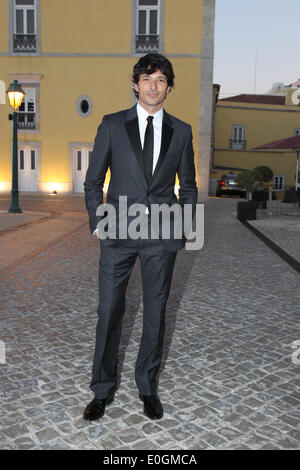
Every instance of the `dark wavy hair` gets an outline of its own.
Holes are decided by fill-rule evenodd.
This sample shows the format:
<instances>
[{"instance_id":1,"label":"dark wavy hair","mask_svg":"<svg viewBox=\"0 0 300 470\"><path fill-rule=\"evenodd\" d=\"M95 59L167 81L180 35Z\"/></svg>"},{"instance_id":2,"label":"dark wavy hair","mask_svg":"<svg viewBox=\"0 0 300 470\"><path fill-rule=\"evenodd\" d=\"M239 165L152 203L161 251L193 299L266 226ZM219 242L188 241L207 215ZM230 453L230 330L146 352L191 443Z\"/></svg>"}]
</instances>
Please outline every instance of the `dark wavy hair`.
<instances>
[{"instance_id":1,"label":"dark wavy hair","mask_svg":"<svg viewBox=\"0 0 300 470\"><path fill-rule=\"evenodd\" d=\"M133 69L132 82L137 84L139 81L140 75L145 74L145 73L150 75L158 70L166 76L169 88L174 86L174 80L175 76L171 62L165 57L163 55L156 53L149 53L138 60ZM133 89L135 96L138 98L139 95L137 91Z\"/></svg>"}]
</instances>

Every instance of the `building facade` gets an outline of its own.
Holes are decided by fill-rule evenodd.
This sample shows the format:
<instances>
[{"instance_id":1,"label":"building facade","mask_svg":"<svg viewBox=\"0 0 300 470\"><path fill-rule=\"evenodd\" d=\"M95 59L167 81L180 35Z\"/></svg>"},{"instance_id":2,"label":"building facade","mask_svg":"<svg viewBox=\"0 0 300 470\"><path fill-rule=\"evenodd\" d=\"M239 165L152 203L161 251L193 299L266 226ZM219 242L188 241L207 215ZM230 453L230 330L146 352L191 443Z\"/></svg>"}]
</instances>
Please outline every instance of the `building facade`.
<instances>
[{"instance_id":1,"label":"building facade","mask_svg":"<svg viewBox=\"0 0 300 470\"><path fill-rule=\"evenodd\" d=\"M273 188L284 189L295 186L295 176L296 159L295 152L290 150L254 150L254 147L287 137L295 135L300 133L300 108L297 87L287 89L285 95L255 95L247 94L235 96L218 100L215 107L214 128L214 142L211 163L211 193L213 193L214 183L222 174L232 171L236 173L246 169L252 169L260 165L270 166L274 174L273 181Z\"/></svg>"},{"instance_id":2,"label":"building facade","mask_svg":"<svg viewBox=\"0 0 300 470\"><path fill-rule=\"evenodd\" d=\"M131 87L131 74L133 66L140 56L152 51L157 51L167 56L173 63L175 74L175 87L167 98L165 105L166 110L191 124L194 138L195 160L200 197L205 199L208 192L210 157L214 22L214 0L190 0L185 4L179 0L65 0L0 0L0 78L6 89L12 80L17 79L26 93L18 118L19 164L19 191L73 193L83 192L83 183L97 128L104 115L131 107L135 102ZM11 163L12 127L8 117L10 110L6 99L2 96L0 110L0 190L9 191L11 187Z\"/></svg>"}]
</instances>

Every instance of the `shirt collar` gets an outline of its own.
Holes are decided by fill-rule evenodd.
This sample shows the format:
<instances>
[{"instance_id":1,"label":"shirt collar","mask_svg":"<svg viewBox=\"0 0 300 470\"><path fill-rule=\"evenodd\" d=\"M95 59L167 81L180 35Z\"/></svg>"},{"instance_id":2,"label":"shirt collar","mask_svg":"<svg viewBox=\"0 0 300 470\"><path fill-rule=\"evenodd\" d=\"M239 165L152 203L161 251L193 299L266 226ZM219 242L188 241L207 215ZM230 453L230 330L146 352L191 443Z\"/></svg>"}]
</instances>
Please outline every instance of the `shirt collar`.
<instances>
[{"instance_id":1,"label":"shirt collar","mask_svg":"<svg viewBox=\"0 0 300 470\"><path fill-rule=\"evenodd\" d=\"M142 120L146 121L149 114L138 102L137 105L137 114L139 119ZM158 122L159 121L161 122L163 118L163 108L161 108L157 113L153 114L153 116L154 120Z\"/></svg>"}]
</instances>

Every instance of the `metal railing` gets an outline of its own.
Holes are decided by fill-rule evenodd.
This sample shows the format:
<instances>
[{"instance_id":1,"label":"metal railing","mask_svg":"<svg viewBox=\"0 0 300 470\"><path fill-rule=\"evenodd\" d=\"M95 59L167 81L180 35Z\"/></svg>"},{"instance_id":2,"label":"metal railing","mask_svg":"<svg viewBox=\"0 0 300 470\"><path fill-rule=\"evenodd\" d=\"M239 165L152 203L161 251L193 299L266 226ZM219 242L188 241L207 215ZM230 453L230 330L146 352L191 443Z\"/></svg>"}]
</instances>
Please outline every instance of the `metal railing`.
<instances>
[{"instance_id":1,"label":"metal railing","mask_svg":"<svg viewBox=\"0 0 300 470\"><path fill-rule=\"evenodd\" d=\"M142 35L138 34L140 35L136 35L136 52L140 52L157 51L159 50L159 35Z\"/></svg>"},{"instance_id":2,"label":"metal railing","mask_svg":"<svg viewBox=\"0 0 300 470\"><path fill-rule=\"evenodd\" d=\"M235 150L242 150L242 151L246 150L247 145L247 141L245 140L239 141L233 140L235 139L230 139L230 149Z\"/></svg>"},{"instance_id":3,"label":"metal railing","mask_svg":"<svg viewBox=\"0 0 300 470\"><path fill-rule=\"evenodd\" d=\"M17 116L18 118L18 129L35 129L36 127L36 114L34 113L28 113L18 112Z\"/></svg>"},{"instance_id":4,"label":"metal railing","mask_svg":"<svg viewBox=\"0 0 300 470\"><path fill-rule=\"evenodd\" d=\"M36 34L14 34L13 37L13 46L14 52L22 53L22 52L26 53L27 52L36 52Z\"/></svg>"}]
</instances>

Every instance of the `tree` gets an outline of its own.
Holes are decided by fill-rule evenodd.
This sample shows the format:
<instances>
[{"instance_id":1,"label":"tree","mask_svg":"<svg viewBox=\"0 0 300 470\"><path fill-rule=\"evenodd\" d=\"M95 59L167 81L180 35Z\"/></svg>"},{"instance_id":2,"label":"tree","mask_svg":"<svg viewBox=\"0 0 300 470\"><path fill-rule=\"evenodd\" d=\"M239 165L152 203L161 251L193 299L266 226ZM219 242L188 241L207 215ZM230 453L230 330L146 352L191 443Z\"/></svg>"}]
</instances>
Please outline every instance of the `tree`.
<instances>
[{"instance_id":1,"label":"tree","mask_svg":"<svg viewBox=\"0 0 300 470\"><path fill-rule=\"evenodd\" d=\"M260 173L262 182L266 183L270 182L273 178L273 172L270 167L262 165L254 168L254 171L256 171Z\"/></svg>"},{"instance_id":2,"label":"tree","mask_svg":"<svg viewBox=\"0 0 300 470\"><path fill-rule=\"evenodd\" d=\"M257 187L261 186L263 182L261 172L256 170L245 170L237 175L236 180L237 185L242 189L245 189L247 192L247 199L249 199L249 192L254 190L258 188Z\"/></svg>"}]
</instances>

